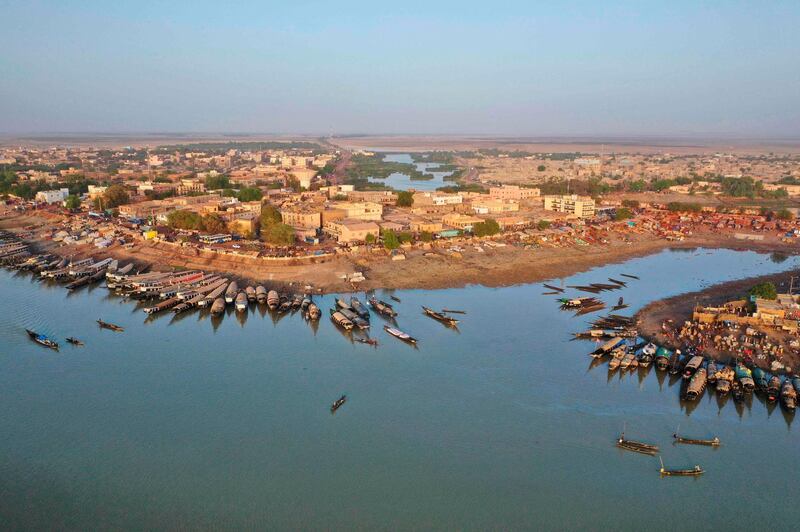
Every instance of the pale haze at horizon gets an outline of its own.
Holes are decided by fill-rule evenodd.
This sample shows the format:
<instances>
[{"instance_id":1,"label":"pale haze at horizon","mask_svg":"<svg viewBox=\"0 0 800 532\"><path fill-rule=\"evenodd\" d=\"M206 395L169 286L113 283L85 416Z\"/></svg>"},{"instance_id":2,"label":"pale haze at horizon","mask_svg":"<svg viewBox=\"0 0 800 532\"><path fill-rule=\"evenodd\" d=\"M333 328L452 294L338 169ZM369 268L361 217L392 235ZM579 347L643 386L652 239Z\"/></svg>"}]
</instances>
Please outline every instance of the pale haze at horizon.
<instances>
[{"instance_id":1,"label":"pale haze at horizon","mask_svg":"<svg viewBox=\"0 0 800 532\"><path fill-rule=\"evenodd\" d=\"M773 138L800 137L800 2L567 2L407 2L386 5L364 2L255 2L221 3L0 1L0 14L6 23L0 35L0 133L85 132L234 132L320 134L370 133L526 135L720 135Z\"/></svg>"}]
</instances>

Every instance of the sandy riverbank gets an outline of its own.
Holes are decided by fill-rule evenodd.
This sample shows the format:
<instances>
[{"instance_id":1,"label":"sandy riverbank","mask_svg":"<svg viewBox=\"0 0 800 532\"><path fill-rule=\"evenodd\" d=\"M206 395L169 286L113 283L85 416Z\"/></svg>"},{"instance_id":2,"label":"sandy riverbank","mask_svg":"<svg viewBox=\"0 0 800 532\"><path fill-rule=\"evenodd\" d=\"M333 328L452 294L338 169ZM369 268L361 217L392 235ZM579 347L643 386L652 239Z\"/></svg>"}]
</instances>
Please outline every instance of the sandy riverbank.
<instances>
[{"instance_id":1,"label":"sandy riverbank","mask_svg":"<svg viewBox=\"0 0 800 532\"><path fill-rule=\"evenodd\" d=\"M394 261L382 251L343 254L311 262L275 262L254 258L206 252L190 247L138 242L130 249L118 245L105 249L98 249L92 246L62 246L47 240L36 243L41 250L68 256L114 257L120 260L151 264L155 269L198 269L227 273L240 279L257 283L311 286L326 293L352 291L354 287L342 280L342 275L362 271L367 279L356 288L362 290L385 288L396 289L436 289L458 287L474 284L496 287L535 282L564 277L602 265L623 262L632 258L652 254L668 248L723 248L793 254L798 252L798 247L774 237L755 242L737 240L725 234L710 233L693 236L681 242L672 242L650 235L633 235L630 241L613 238L605 245L550 247L531 249L510 245L499 247L484 245L476 248L477 240L462 245L462 251L456 255L449 252L450 244L442 244L429 250L406 250L406 260ZM49 220L31 216L16 216L0 220L0 227L17 230L34 225L41 226Z\"/></svg>"}]
</instances>

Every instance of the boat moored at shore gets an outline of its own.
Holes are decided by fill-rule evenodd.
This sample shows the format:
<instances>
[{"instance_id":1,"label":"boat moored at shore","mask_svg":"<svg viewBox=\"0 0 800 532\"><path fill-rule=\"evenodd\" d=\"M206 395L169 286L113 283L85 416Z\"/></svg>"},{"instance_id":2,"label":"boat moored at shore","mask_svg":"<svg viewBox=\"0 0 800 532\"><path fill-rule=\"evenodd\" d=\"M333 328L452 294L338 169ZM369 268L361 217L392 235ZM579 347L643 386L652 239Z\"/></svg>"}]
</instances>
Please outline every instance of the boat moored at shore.
<instances>
[{"instance_id":1,"label":"boat moored at shore","mask_svg":"<svg viewBox=\"0 0 800 532\"><path fill-rule=\"evenodd\" d=\"M234 279L230 284L226 290L224 296L226 304L230 304L234 303L234 302L237 297L239 292L238 284Z\"/></svg>"},{"instance_id":2,"label":"boat moored at shore","mask_svg":"<svg viewBox=\"0 0 800 532\"><path fill-rule=\"evenodd\" d=\"M248 303L248 299L245 291L240 291L235 298L235 310L241 313L247 310Z\"/></svg>"},{"instance_id":3,"label":"boat moored at shore","mask_svg":"<svg viewBox=\"0 0 800 532\"><path fill-rule=\"evenodd\" d=\"M785 409L791 412L795 412L797 401L797 393L789 377L787 377L783 382L781 389L781 399Z\"/></svg>"}]
</instances>

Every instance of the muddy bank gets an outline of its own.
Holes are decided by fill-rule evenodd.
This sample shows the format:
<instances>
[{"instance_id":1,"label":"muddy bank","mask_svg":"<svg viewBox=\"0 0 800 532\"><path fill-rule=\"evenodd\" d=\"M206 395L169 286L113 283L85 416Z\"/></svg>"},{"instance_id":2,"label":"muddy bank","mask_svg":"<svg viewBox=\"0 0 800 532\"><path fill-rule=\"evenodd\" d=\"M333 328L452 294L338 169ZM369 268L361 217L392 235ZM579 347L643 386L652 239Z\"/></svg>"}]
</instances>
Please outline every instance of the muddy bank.
<instances>
[{"instance_id":1,"label":"muddy bank","mask_svg":"<svg viewBox=\"0 0 800 532\"><path fill-rule=\"evenodd\" d=\"M622 262L668 249L717 248L793 254L798 252L797 245L772 237L759 241L744 241L715 233L694 236L681 242L670 241L651 235L634 235L630 242L614 238L606 245L551 247L532 249L514 246L492 247L477 240L461 244L463 251L457 254L450 253L450 243L444 242L427 251L417 249L405 251L405 260L393 260L382 251L337 255L318 262L295 264L276 263L240 256L202 252L194 248L137 242L131 249L117 245L101 250L89 245L65 246L46 240L34 242L41 250L69 257L109 257L151 265L155 270L194 269L223 273L254 284L309 286L324 293L379 289L439 289L478 285L497 287L536 282L566 277L595 267ZM18 230L31 224L40 225L49 221L32 217L0 220L0 227ZM355 286L341 278L357 271L363 272L367 280Z\"/></svg>"}]
</instances>

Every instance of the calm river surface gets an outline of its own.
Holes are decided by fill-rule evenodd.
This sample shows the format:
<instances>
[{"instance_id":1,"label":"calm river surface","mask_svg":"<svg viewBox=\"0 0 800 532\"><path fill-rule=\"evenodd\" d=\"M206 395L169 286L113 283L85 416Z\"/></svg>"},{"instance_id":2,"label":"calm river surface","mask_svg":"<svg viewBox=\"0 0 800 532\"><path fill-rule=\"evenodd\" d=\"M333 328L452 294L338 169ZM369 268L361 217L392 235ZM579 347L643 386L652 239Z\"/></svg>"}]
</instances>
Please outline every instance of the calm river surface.
<instances>
[{"instance_id":1,"label":"calm river surface","mask_svg":"<svg viewBox=\"0 0 800 532\"><path fill-rule=\"evenodd\" d=\"M605 365L590 369L590 343L568 341L590 319L559 311L553 296L543 296L541 285L398 292L399 326L421 340L416 350L384 334L381 317L373 316L372 335L382 342L377 350L351 341L324 318L315 330L297 315L275 318L254 308L243 321L230 314L217 323L198 311L174 321L171 312L147 322L141 310L98 287L69 294L62 287L32 282L30 276L3 271L0 280L0 520L5 528L90 529L94 528L557 529L615 529L640 530L760 528L795 529L797 514L796 486L799 427L778 408L770 410L758 398L738 412L732 400L722 406L709 392L690 411L678 400L679 389L654 371L609 377ZM601 296L609 302L623 295L633 311L653 300L736 278L798 267L797 257L779 263L753 253L699 250L663 253L574 275L566 283L602 282L623 272L641 276L624 290ZM701 478L659 478L657 459L618 450L613 444L625 422L630 437L661 444L665 463L673 468L701 464L708 472ZM420 304L467 310L458 333L420 314ZM679 423L683 433L698 437L719 436L724 444L719 450L672 445L669 438ZM27 340L25 327L56 336L63 344L58 354ZM123 334L99 329L93 321L100 317L127 327ZM333 416L330 403L344 392L350 400ZM62 340L71 334L84 339L87 347L73 348ZM326 315L333 297L324 297L321 306Z\"/></svg>"},{"instance_id":2,"label":"calm river surface","mask_svg":"<svg viewBox=\"0 0 800 532\"><path fill-rule=\"evenodd\" d=\"M370 178L369 180L373 182L382 183L397 190L407 190L412 189L422 191L432 191L442 187L447 186L454 183L443 180L453 172L437 172L433 170L441 165L438 163L414 163L410 154L404 153L388 153L384 155L384 161L414 164L419 171L425 172L433 176L431 179L423 180L412 180L409 175L401 173L392 173L385 179L380 179Z\"/></svg>"}]
</instances>

